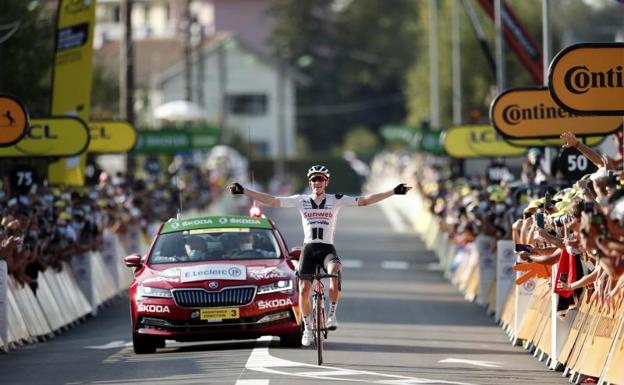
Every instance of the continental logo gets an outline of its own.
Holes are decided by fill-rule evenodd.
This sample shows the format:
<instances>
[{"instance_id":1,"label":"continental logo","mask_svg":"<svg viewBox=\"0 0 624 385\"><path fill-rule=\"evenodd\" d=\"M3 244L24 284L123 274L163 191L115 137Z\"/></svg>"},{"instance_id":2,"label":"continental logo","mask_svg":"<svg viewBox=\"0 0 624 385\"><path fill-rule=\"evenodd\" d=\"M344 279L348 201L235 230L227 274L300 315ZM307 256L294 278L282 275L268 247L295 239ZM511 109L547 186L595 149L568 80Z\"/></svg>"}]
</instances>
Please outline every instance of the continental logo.
<instances>
[{"instance_id":1,"label":"continental logo","mask_svg":"<svg viewBox=\"0 0 624 385\"><path fill-rule=\"evenodd\" d=\"M521 123L524 121L567 118L573 118L577 116L570 113L559 107L549 106L545 106L542 102L541 104L528 107L522 107L517 104L513 104L505 107L503 110L503 118L504 122L510 125L516 125Z\"/></svg>"},{"instance_id":2,"label":"continental logo","mask_svg":"<svg viewBox=\"0 0 624 385\"><path fill-rule=\"evenodd\" d=\"M577 44L567 47L555 56L550 66L548 76L548 88L554 101L564 109L578 115L591 115L620 116L624 115L624 43L587 43Z\"/></svg>"},{"instance_id":3,"label":"continental logo","mask_svg":"<svg viewBox=\"0 0 624 385\"><path fill-rule=\"evenodd\" d=\"M490 120L495 129L507 139L539 139L558 138L563 130L568 130L579 136L599 136L611 134L622 127L622 119L618 116L595 116L579 113L563 107L554 100L550 90L545 87L526 87L505 90L494 99L490 108ZM588 95L582 97L592 99Z\"/></svg>"},{"instance_id":4,"label":"continental logo","mask_svg":"<svg viewBox=\"0 0 624 385\"><path fill-rule=\"evenodd\" d=\"M571 68L565 73L564 82L566 89L572 93L577 94L583 94L594 88L620 88L624 87L622 70L622 66L618 64L615 68L611 68L607 71L599 72L593 72L586 66L575 66Z\"/></svg>"}]
</instances>

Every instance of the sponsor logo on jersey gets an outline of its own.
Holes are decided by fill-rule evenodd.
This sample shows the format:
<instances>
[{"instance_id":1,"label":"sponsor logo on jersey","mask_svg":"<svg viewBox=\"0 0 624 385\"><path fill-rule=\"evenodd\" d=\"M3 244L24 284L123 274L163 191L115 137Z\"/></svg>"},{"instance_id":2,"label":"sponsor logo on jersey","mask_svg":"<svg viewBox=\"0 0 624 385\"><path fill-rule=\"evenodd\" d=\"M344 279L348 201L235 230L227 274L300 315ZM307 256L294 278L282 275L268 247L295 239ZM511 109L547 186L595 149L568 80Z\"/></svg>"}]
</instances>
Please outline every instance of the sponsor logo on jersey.
<instances>
[{"instance_id":1,"label":"sponsor logo on jersey","mask_svg":"<svg viewBox=\"0 0 624 385\"><path fill-rule=\"evenodd\" d=\"M329 211L325 212L306 212L304 213L304 217L308 219L315 218L331 218L333 217L333 213Z\"/></svg>"},{"instance_id":2,"label":"sponsor logo on jersey","mask_svg":"<svg viewBox=\"0 0 624 385\"><path fill-rule=\"evenodd\" d=\"M288 299L279 299L258 301L258 308L262 310L263 309L269 309L286 306L290 305L294 305L292 301L289 297Z\"/></svg>"},{"instance_id":3,"label":"sponsor logo on jersey","mask_svg":"<svg viewBox=\"0 0 624 385\"><path fill-rule=\"evenodd\" d=\"M151 305L139 304L138 307L138 311L141 312L162 313L170 313L170 309L169 306L163 305Z\"/></svg>"}]
</instances>

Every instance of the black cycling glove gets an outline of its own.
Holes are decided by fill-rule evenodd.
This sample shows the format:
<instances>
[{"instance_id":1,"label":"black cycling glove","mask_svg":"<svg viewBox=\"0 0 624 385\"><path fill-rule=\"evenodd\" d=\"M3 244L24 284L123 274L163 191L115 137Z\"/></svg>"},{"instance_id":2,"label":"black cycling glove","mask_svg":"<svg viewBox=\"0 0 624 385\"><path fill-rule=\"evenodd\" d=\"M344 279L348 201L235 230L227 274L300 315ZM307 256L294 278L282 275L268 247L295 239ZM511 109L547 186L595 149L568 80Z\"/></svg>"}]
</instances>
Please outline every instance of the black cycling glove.
<instances>
[{"instance_id":1,"label":"black cycling glove","mask_svg":"<svg viewBox=\"0 0 624 385\"><path fill-rule=\"evenodd\" d=\"M409 190L405 183L404 183L397 185L394 189L394 194L399 195L405 195Z\"/></svg>"},{"instance_id":2,"label":"black cycling glove","mask_svg":"<svg viewBox=\"0 0 624 385\"><path fill-rule=\"evenodd\" d=\"M236 182L232 184L232 188L231 190L232 194L243 194L244 192L244 188L238 183Z\"/></svg>"}]
</instances>

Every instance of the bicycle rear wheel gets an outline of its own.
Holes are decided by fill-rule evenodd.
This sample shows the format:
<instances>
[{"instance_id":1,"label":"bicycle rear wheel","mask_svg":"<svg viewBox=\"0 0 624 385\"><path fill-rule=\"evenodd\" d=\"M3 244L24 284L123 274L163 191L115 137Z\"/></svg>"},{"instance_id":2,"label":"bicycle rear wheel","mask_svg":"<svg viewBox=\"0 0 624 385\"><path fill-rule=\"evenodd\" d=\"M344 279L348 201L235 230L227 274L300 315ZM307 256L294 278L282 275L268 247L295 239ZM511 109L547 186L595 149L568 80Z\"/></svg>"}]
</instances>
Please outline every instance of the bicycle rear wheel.
<instances>
[{"instance_id":1,"label":"bicycle rear wheel","mask_svg":"<svg viewBox=\"0 0 624 385\"><path fill-rule=\"evenodd\" d=\"M323 331L324 323L323 304L322 297L318 295L315 295L315 337L317 349L318 359L318 365L322 365L323 361L323 349L324 335Z\"/></svg>"}]
</instances>

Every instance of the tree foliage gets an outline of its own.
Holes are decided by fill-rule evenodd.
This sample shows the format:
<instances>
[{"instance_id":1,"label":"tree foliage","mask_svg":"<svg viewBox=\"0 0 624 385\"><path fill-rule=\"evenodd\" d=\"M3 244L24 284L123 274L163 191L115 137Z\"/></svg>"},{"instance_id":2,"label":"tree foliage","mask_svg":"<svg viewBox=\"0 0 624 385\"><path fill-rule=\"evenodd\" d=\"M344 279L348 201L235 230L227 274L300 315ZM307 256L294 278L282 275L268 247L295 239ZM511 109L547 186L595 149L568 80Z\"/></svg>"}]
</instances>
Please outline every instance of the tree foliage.
<instances>
[{"instance_id":1,"label":"tree foliage","mask_svg":"<svg viewBox=\"0 0 624 385\"><path fill-rule=\"evenodd\" d=\"M387 121L403 121L406 112L404 95L405 73L410 66L416 53L417 15L417 3L410 0L393 0L390 7L386 1L372 0L361 0L348 2L348 6L340 10L333 8L334 2L327 0L275 0L271 12L274 19L274 28L270 42L279 56L287 60L309 78L309 85L298 87L298 117L297 122L300 133L308 140L313 151L328 151L332 145L340 144L349 128L360 125L376 130Z\"/></svg>"},{"instance_id":2,"label":"tree foliage","mask_svg":"<svg viewBox=\"0 0 624 385\"><path fill-rule=\"evenodd\" d=\"M48 115L50 103L51 66L53 54L54 20L54 12L38 1L12 0L3 0L0 15L0 25L16 25L17 29L12 33L12 29L4 29L0 31L0 65L0 91L11 93L25 103L31 116L35 117Z\"/></svg>"}]
</instances>

